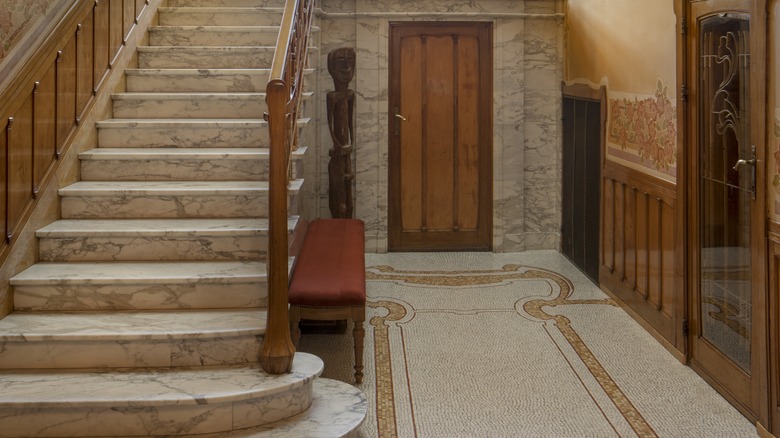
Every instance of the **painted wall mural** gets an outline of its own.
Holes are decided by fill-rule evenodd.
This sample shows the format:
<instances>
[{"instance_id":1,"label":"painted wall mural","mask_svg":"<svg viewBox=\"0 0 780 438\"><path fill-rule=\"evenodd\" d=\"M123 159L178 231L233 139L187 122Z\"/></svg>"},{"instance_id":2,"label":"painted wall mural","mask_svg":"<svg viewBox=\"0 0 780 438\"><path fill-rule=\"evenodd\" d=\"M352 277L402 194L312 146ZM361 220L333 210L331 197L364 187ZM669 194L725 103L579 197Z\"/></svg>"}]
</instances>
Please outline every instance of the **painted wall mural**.
<instances>
[{"instance_id":1,"label":"painted wall mural","mask_svg":"<svg viewBox=\"0 0 780 438\"><path fill-rule=\"evenodd\" d=\"M18 44L37 21L48 13L58 0L0 0L0 65L13 48Z\"/></svg>"},{"instance_id":2,"label":"painted wall mural","mask_svg":"<svg viewBox=\"0 0 780 438\"><path fill-rule=\"evenodd\" d=\"M644 97L618 97L609 99L609 122L607 140L612 147L608 149L608 154L654 170L669 176L676 175L677 135L676 109L669 97L668 86L659 78L654 96Z\"/></svg>"}]
</instances>

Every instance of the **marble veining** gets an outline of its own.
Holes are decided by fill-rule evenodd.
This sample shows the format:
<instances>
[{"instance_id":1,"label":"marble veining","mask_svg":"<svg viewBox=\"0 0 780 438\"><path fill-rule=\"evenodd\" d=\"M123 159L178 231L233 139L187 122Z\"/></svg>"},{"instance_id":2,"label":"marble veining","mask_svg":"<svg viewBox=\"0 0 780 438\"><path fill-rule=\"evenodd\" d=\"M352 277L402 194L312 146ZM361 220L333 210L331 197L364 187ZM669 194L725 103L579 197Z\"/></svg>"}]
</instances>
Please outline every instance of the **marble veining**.
<instances>
[{"instance_id":1,"label":"marble veining","mask_svg":"<svg viewBox=\"0 0 780 438\"><path fill-rule=\"evenodd\" d=\"M157 91L174 92L255 92L264 91L269 73L269 69L129 69L125 71L127 92L153 92Z\"/></svg>"},{"instance_id":2,"label":"marble veining","mask_svg":"<svg viewBox=\"0 0 780 438\"><path fill-rule=\"evenodd\" d=\"M147 46L138 48L138 62L139 68L186 68L194 66L202 66L212 68L258 68L267 67L273 59L274 47L266 46L207 47L198 48L171 46Z\"/></svg>"},{"instance_id":3,"label":"marble veining","mask_svg":"<svg viewBox=\"0 0 780 438\"><path fill-rule=\"evenodd\" d=\"M173 7L159 7L159 26L193 25L204 26L259 26L278 25L281 20L282 9L278 8L256 7L238 7L234 8L228 7L211 8Z\"/></svg>"},{"instance_id":4,"label":"marble veining","mask_svg":"<svg viewBox=\"0 0 780 438\"><path fill-rule=\"evenodd\" d=\"M188 25L181 26L154 27L150 29L150 44L155 46L160 45L180 45L203 46L221 45L236 46L270 46L275 45L279 30L279 26L196 26Z\"/></svg>"}]
</instances>

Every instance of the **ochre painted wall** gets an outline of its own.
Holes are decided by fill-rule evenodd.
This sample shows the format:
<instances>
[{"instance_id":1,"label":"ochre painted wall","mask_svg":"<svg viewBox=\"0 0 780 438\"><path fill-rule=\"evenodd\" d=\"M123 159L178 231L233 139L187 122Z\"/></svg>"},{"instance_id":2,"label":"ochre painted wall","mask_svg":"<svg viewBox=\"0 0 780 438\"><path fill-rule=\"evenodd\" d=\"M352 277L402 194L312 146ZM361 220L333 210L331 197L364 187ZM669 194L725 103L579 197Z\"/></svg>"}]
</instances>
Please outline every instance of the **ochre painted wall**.
<instances>
[{"instance_id":1,"label":"ochre painted wall","mask_svg":"<svg viewBox=\"0 0 780 438\"><path fill-rule=\"evenodd\" d=\"M568 0L566 14L565 80L567 84L584 83L593 86L606 85L609 103L606 158L670 181L676 180L677 131L676 120L676 18L673 0Z\"/></svg>"}]
</instances>

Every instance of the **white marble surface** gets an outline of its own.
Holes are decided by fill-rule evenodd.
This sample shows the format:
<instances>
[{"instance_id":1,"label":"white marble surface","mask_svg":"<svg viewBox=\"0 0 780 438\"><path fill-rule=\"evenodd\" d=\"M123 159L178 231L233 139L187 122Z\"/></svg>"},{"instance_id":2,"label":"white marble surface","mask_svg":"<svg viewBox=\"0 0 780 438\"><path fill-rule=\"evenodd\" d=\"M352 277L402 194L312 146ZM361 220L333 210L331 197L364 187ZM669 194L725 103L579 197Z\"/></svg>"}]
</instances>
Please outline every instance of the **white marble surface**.
<instances>
[{"instance_id":1,"label":"white marble surface","mask_svg":"<svg viewBox=\"0 0 780 438\"><path fill-rule=\"evenodd\" d=\"M322 361L312 355L297 353L291 374L269 376L261 372L258 364L234 367L178 369L174 372L163 370L144 370L103 373L67 372L29 374L4 372L0 381L0 420L5 427L0 428L0 436L18 436L24 433L34 436L112 436L210 433L260 425L298 414L310 406L312 398L312 382L322 371ZM56 382L57 391L52 393L52 382Z\"/></svg>"},{"instance_id":2,"label":"white marble surface","mask_svg":"<svg viewBox=\"0 0 780 438\"><path fill-rule=\"evenodd\" d=\"M208 46L217 45L244 46L275 46L279 30L278 25L268 26L253 25L245 26L189 26L172 26L154 27L149 29L150 37L150 45L169 45L173 46L180 45Z\"/></svg>"},{"instance_id":3,"label":"white marble surface","mask_svg":"<svg viewBox=\"0 0 780 438\"><path fill-rule=\"evenodd\" d=\"M268 46L209 47L201 48L170 46L146 46L138 48L138 68L191 68L195 67L212 68L268 68L273 60L274 47Z\"/></svg>"},{"instance_id":4,"label":"white marble surface","mask_svg":"<svg viewBox=\"0 0 780 438\"><path fill-rule=\"evenodd\" d=\"M235 7L284 7L285 0L168 0L167 6L172 7L215 7L220 6Z\"/></svg>"},{"instance_id":5,"label":"white marble surface","mask_svg":"<svg viewBox=\"0 0 780 438\"><path fill-rule=\"evenodd\" d=\"M217 119L112 119L97 122L99 147L255 147L268 145L268 124L261 120ZM304 127L310 119L302 119L297 122L300 129Z\"/></svg>"},{"instance_id":6,"label":"white marble surface","mask_svg":"<svg viewBox=\"0 0 780 438\"><path fill-rule=\"evenodd\" d=\"M204 262L148 262L72 263L38 263L9 280L14 287L14 309L20 311L141 310L247 308L267 306L266 265L258 261L231 261Z\"/></svg>"},{"instance_id":7,"label":"white marble surface","mask_svg":"<svg viewBox=\"0 0 780 438\"><path fill-rule=\"evenodd\" d=\"M265 101L265 93L210 93L122 93L113 95L113 102L114 116L118 118L147 118L151 113L160 118L218 118L239 119L243 118L260 120L267 109Z\"/></svg>"},{"instance_id":8,"label":"white marble surface","mask_svg":"<svg viewBox=\"0 0 780 438\"><path fill-rule=\"evenodd\" d=\"M176 92L259 92L265 90L270 69L126 69L127 92L153 92L157 91Z\"/></svg>"},{"instance_id":9,"label":"white marble surface","mask_svg":"<svg viewBox=\"0 0 780 438\"><path fill-rule=\"evenodd\" d=\"M259 26L278 25L281 21L283 9L272 7L221 7L211 8L182 6L184 7L159 7L159 26L168 26L193 25L200 26Z\"/></svg>"}]
</instances>

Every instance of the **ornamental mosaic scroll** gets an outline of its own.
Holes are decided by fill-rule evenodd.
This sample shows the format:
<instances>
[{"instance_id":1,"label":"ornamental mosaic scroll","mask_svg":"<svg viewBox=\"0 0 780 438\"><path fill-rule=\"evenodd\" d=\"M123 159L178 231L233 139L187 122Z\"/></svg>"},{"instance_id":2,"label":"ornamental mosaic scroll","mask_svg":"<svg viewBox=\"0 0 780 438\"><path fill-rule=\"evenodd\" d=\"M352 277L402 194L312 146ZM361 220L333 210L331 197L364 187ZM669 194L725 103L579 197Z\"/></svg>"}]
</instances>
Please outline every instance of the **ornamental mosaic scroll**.
<instances>
[{"instance_id":1,"label":"ornamental mosaic scroll","mask_svg":"<svg viewBox=\"0 0 780 438\"><path fill-rule=\"evenodd\" d=\"M328 70L333 79L335 91L327 92L327 119L333 146L329 151L330 159L328 166L329 182L329 207L332 218L352 218L354 209L352 184L354 179L351 156L354 142L354 112L355 92L348 87L354 75L356 56L355 50L351 48L341 48L331 51L328 55Z\"/></svg>"}]
</instances>

